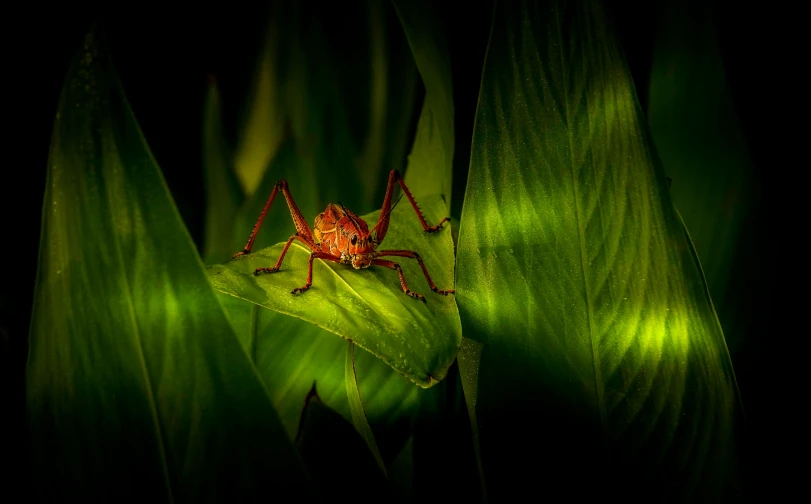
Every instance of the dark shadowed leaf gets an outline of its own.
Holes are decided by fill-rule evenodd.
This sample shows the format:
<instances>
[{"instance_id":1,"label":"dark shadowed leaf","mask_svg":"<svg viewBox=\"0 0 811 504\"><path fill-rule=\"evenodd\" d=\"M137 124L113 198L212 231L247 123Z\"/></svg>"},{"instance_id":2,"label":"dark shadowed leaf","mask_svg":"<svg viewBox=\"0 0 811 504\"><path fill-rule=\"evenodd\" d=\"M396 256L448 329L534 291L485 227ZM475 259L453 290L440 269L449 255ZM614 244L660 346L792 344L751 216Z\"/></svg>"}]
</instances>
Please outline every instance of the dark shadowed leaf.
<instances>
[{"instance_id":1,"label":"dark shadowed leaf","mask_svg":"<svg viewBox=\"0 0 811 504\"><path fill-rule=\"evenodd\" d=\"M752 167L732 103L732 98L726 82L724 67L713 26L712 6L707 2L672 2L662 5L650 83L648 113L651 134L666 174L674 180L671 189L673 201L689 230L705 273L712 298L731 348L739 344L751 318L752 310L741 307L738 301L749 290L741 287L749 281L731 278L735 268L745 276L759 266L751 252L755 247L754 236L745 230L753 223L751 210L753 178Z\"/></svg>"},{"instance_id":2,"label":"dark shadowed leaf","mask_svg":"<svg viewBox=\"0 0 811 504\"><path fill-rule=\"evenodd\" d=\"M446 43L436 5L423 1L402 2L394 0L393 4L400 19L425 87L426 92L413 149L409 157L409 165L404 177L414 195L437 194L442 196L446 204L445 216L449 216L452 184L452 166L454 147L454 115L451 71Z\"/></svg>"},{"instance_id":3,"label":"dark shadowed leaf","mask_svg":"<svg viewBox=\"0 0 811 504\"><path fill-rule=\"evenodd\" d=\"M366 415L359 387L355 362L355 343L349 342L347 346L345 364L345 386L351 413L352 421L357 431L361 436L370 451L373 455L381 470L386 474L385 464L382 459Z\"/></svg>"},{"instance_id":4,"label":"dark shadowed leaf","mask_svg":"<svg viewBox=\"0 0 811 504\"><path fill-rule=\"evenodd\" d=\"M587 495L627 500L712 501L734 497L736 461L732 442L737 404L735 381L726 347L693 246L673 206L663 172L652 152L628 71L599 4L595 2L497 2L483 76L474 135L471 165L460 228L458 258L458 300L466 336L483 344L475 405L488 498L499 502L537 491L579 499ZM527 456L514 457L516 446Z\"/></svg>"},{"instance_id":5,"label":"dark shadowed leaf","mask_svg":"<svg viewBox=\"0 0 811 504\"><path fill-rule=\"evenodd\" d=\"M321 492L328 499L341 502L390 502L392 496L384 475L366 444L350 423L340 414L320 400L314 384L303 405L298 432L296 436L296 445L311 475L318 485ZM344 341L342 347L347 345Z\"/></svg>"},{"instance_id":6,"label":"dark shadowed leaf","mask_svg":"<svg viewBox=\"0 0 811 504\"><path fill-rule=\"evenodd\" d=\"M347 397L345 381L345 356L347 342L331 333L297 318L282 314L224 294L218 293L246 351L250 355L267 388L274 407L278 412L287 433L293 440L298 429L302 401L313 381L317 381L320 399L348 420L352 418ZM416 411L419 388L382 361L362 349L356 348L356 369L367 418L378 440L378 445L384 462L390 463L406 441Z\"/></svg>"},{"instance_id":7,"label":"dark shadowed leaf","mask_svg":"<svg viewBox=\"0 0 811 504\"><path fill-rule=\"evenodd\" d=\"M310 322L353 342L380 358L399 372L422 387L430 386L443 378L454 359L461 340L461 331L457 310L452 296L442 296L431 292L416 260L400 260L406 280L413 290L424 293L428 302L422 303L404 294L395 271L380 267L356 270L350 267L320 260L313 262L313 288L300 295L291 295L292 290L303 285L307 275L308 249L294 241L287 254L282 268L278 273L254 276L254 270L275 263L283 247L281 243L220 265L209 266L207 270L215 288L222 292ZM391 215L392 222L382 248L415 250L419 253L437 285L441 288L452 285L453 252L447 228L433 235L424 232L412 207L407 204L396 205ZM439 197L424 197L420 203L428 221L437 222L445 205ZM363 217L367 222L377 222L378 211ZM287 211L280 203L276 211Z\"/></svg>"},{"instance_id":8,"label":"dark shadowed leaf","mask_svg":"<svg viewBox=\"0 0 811 504\"><path fill-rule=\"evenodd\" d=\"M475 503L484 502L476 462L470 419L468 415L458 367L454 365L449 370L448 377L435 387L421 391L419 413L414 424L411 456L413 460L412 477L412 490L415 502L456 502Z\"/></svg>"},{"instance_id":9,"label":"dark shadowed leaf","mask_svg":"<svg viewBox=\"0 0 811 504\"><path fill-rule=\"evenodd\" d=\"M306 501L312 490L304 469L269 400L265 388L238 341L204 273L203 266L118 83L103 45L92 32L69 72L59 106L49 162L27 377L28 411L35 489L46 500L197 502L204 500L265 500L294 495Z\"/></svg>"},{"instance_id":10,"label":"dark shadowed leaf","mask_svg":"<svg viewBox=\"0 0 811 504\"><path fill-rule=\"evenodd\" d=\"M245 198L234 171L232 163L232 154L225 141L222 126L222 106L219 90L216 82L212 76L209 81L203 112L202 158L207 204L205 220L205 231L204 262L209 263L227 260L232 255L231 238L233 234L233 226L237 213Z\"/></svg>"}]
</instances>

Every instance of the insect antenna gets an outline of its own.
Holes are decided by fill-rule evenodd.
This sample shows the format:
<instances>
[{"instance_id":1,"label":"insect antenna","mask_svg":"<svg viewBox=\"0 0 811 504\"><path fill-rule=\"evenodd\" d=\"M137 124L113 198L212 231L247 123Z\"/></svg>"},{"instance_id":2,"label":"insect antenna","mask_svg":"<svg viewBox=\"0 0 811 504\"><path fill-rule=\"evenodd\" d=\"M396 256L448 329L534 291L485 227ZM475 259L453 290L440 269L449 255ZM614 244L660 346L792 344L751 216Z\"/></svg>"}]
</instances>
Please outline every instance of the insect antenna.
<instances>
[{"instance_id":1,"label":"insect antenna","mask_svg":"<svg viewBox=\"0 0 811 504\"><path fill-rule=\"evenodd\" d=\"M386 217L388 217L397 205L402 199L404 195L405 194L401 194L397 201L389 210L386 214L386 215L379 219L378 223L369 231L369 235L371 235L374 231L383 221Z\"/></svg>"}]
</instances>

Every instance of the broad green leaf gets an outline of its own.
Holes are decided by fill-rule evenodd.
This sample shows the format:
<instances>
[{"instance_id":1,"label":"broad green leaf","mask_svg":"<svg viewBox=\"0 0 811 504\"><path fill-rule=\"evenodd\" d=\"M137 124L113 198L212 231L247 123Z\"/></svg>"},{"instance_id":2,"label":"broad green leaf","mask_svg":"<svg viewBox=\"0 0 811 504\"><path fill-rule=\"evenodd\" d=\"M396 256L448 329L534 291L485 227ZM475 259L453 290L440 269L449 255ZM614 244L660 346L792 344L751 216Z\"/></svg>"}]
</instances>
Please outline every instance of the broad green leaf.
<instances>
[{"instance_id":1,"label":"broad green leaf","mask_svg":"<svg viewBox=\"0 0 811 504\"><path fill-rule=\"evenodd\" d=\"M314 384L305 401L296 438L296 445L310 473L325 497L336 497L338 501L379 503L390 502L392 496L384 475L364 441L347 420L322 401Z\"/></svg>"},{"instance_id":2,"label":"broad green leaf","mask_svg":"<svg viewBox=\"0 0 811 504\"><path fill-rule=\"evenodd\" d=\"M452 164L454 149L454 115L451 70L444 33L439 22L438 7L427 2L405 2L393 0L393 4L397 12L406 35L426 90L425 99L417 128L417 133L405 175L405 180L414 195L439 194L444 198L446 209L441 218L449 215L452 187Z\"/></svg>"},{"instance_id":3,"label":"broad green leaf","mask_svg":"<svg viewBox=\"0 0 811 504\"><path fill-rule=\"evenodd\" d=\"M355 347L354 343L349 342L347 346L345 365L345 384L351 412L352 421L356 429L368 447L384 474L386 474L385 464L383 462L372 431L366 416L359 388L354 353Z\"/></svg>"},{"instance_id":4,"label":"broad green leaf","mask_svg":"<svg viewBox=\"0 0 811 504\"><path fill-rule=\"evenodd\" d=\"M232 155L225 141L222 129L222 108L220 94L215 80L211 78L208 86L203 115L203 152L202 161L205 180L206 201L204 261L208 263L225 261L235 252L231 246L231 237L233 233L233 224L239 209L245 198L232 167Z\"/></svg>"},{"instance_id":5,"label":"broad green leaf","mask_svg":"<svg viewBox=\"0 0 811 504\"><path fill-rule=\"evenodd\" d=\"M248 195L254 194L270 162L284 137L284 125L287 114L286 106L288 102L284 86L278 79L279 51L296 49L288 47L289 37L285 38L288 33L284 28L282 13L283 4L274 3L270 9L270 17L263 47L255 67L248 112L241 130L233 161L234 171L244 193Z\"/></svg>"},{"instance_id":6,"label":"broad green leaf","mask_svg":"<svg viewBox=\"0 0 811 504\"><path fill-rule=\"evenodd\" d=\"M27 377L28 413L35 489L43 500L127 501L176 502L274 497L312 493L307 475L270 402L266 390L237 339L204 273L203 265L117 81L103 43L91 31L69 72L58 109L49 162Z\"/></svg>"},{"instance_id":7,"label":"broad green leaf","mask_svg":"<svg viewBox=\"0 0 811 504\"><path fill-rule=\"evenodd\" d=\"M302 400L314 381L318 383L319 395L323 402L348 420L352 418L345 385L345 367L346 341L323 329L300 319L279 313L231 296L219 293L220 298L246 351L251 357L268 390L273 406L278 412L286 431L291 439L295 438L299 425ZM417 412L419 388L382 361L365 351L356 348L356 366L360 390L368 420L377 439L382 459L386 464L393 460L407 439L413 419Z\"/></svg>"},{"instance_id":8,"label":"broad green leaf","mask_svg":"<svg viewBox=\"0 0 811 504\"><path fill-rule=\"evenodd\" d=\"M753 179L752 167L732 103L724 72L724 67L713 26L712 6L704 2L667 2L662 7L651 75L648 111L651 134L666 174L674 180L671 189L672 198L690 232L707 279L708 287L731 348L740 343L752 312L739 306L740 292L746 292L732 277L733 271L747 272L757 267L756 258L748 252L754 248L753 236L744 232L752 223L751 198Z\"/></svg>"},{"instance_id":9,"label":"broad green leaf","mask_svg":"<svg viewBox=\"0 0 811 504\"><path fill-rule=\"evenodd\" d=\"M276 274L255 276L253 270L276 263L283 247L281 243L226 263L207 267L211 282L219 291L310 322L353 342L378 357L418 385L428 387L442 379L453 361L461 340L461 329L454 299L432 293L416 260L399 260L410 288L425 295L427 303L422 303L404 294L395 271L380 266L357 271L350 267L320 260L313 261L313 288L298 296L291 295L292 290L306 281L309 250L295 241L287 253L281 270ZM436 234L425 234L412 207L407 205L396 205L391 214L392 223L381 249L404 249L418 251L438 288L449 288L452 284L453 251L447 228ZM445 206L440 197L424 197L420 203L428 220L437 222ZM362 217L368 222L377 222L379 210ZM286 211L281 202L275 211Z\"/></svg>"},{"instance_id":10,"label":"broad green leaf","mask_svg":"<svg viewBox=\"0 0 811 504\"><path fill-rule=\"evenodd\" d=\"M286 130L258 186L230 223L231 235L222 239L229 252L216 261L225 260L243 247L275 183L282 177L289 181L293 197L309 222L331 202L342 202L359 211L370 210L379 205L386 187L383 183L374 199L364 192L364 182L372 176L372 165L357 167L347 112L350 106L342 104L348 90L322 86L323 82L343 83L337 78L348 71L344 58L330 58L330 52L340 48L321 39L331 37L316 30L317 39L301 40L306 34L290 33L290 23L284 23L278 36L292 52L285 50L277 55L277 79L285 94L285 115L292 127ZM246 349L250 354L290 437L296 436L301 408L301 400L315 379L318 383L321 398L346 418L351 418L344 381L345 341L310 323L221 294L221 299ZM400 450L415 413L417 387L367 351L359 350L356 355L359 380L369 421L380 441L379 446L384 461L390 461ZM406 96L405 100L396 99L389 103L386 120L387 142L384 159L387 166L377 166L384 182L393 161L399 157L407 138L400 119L412 94L416 69L412 61L409 65L391 65L388 71L392 77L386 93L392 97ZM257 240L255 250L287 239L294 231L290 214L281 197L265 221ZM228 197L214 187L209 195L209 210L219 197ZM291 6L291 20L302 15L302 27L307 25L306 16ZM394 49L408 53L407 44L391 39ZM364 112L353 104L352 118ZM355 95L362 92L348 87ZM369 99L365 92L361 101Z\"/></svg>"},{"instance_id":11,"label":"broad green leaf","mask_svg":"<svg viewBox=\"0 0 811 504\"><path fill-rule=\"evenodd\" d=\"M546 493L564 492L571 498L695 501L734 498L736 463L733 441L738 406L732 367L697 257L671 200L662 168L656 162L627 68L599 2L497 2L484 68L458 247L458 302L466 336L483 344L475 407L488 499L499 502L540 489ZM527 457L513 457L518 445Z\"/></svg>"}]
</instances>

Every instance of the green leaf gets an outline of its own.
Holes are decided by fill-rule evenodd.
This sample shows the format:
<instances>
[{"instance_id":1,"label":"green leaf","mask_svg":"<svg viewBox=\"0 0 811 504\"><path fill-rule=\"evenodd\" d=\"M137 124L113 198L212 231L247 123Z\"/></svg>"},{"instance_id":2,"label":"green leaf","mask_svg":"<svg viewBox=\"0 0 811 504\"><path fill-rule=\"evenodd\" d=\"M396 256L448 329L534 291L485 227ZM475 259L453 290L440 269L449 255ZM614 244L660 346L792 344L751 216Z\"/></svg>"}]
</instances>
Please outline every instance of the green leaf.
<instances>
[{"instance_id":1,"label":"green leaf","mask_svg":"<svg viewBox=\"0 0 811 504\"><path fill-rule=\"evenodd\" d=\"M42 500L74 499L94 501L187 501L264 498L312 493L307 475L268 398L266 390L241 347L204 273L203 266L117 80L103 45L91 31L69 72L58 109L49 162L27 377L28 416L35 488Z\"/></svg>"},{"instance_id":2,"label":"green leaf","mask_svg":"<svg viewBox=\"0 0 811 504\"><path fill-rule=\"evenodd\" d=\"M486 482L483 471L478 426L478 421L476 415L476 406L478 390L478 381L483 343L463 337L457 357L460 378L470 423L473 448L476 461L476 468L478 475L482 502L487 502Z\"/></svg>"},{"instance_id":3,"label":"green leaf","mask_svg":"<svg viewBox=\"0 0 811 504\"><path fill-rule=\"evenodd\" d=\"M586 497L682 501L717 500L736 496L734 435L737 409L735 380L727 350L693 246L671 202L664 174L651 149L629 72L598 2L555 1L542 4L531 2L497 2L485 64L474 133L471 165L460 228L458 255L458 302L466 336L483 344L475 405L488 497L497 503L531 491L562 492L574 499ZM528 455L515 458L516 445Z\"/></svg>"},{"instance_id":4,"label":"green leaf","mask_svg":"<svg viewBox=\"0 0 811 504\"><path fill-rule=\"evenodd\" d=\"M275 312L231 296L217 293L246 351L251 357L290 438L295 438L299 425L302 400L314 381L318 382L319 396L323 402L347 419L352 419L345 384L345 365L346 341L314 325L294 317ZM379 359L360 349L356 349L356 367L367 418L377 438L382 460L390 462L401 449L406 440L418 406L416 395L420 389Z\"/></svg>"},{"instance_id":5,"label":"green leaf","mask_svg":"<svg viewBox=\"0 0 811 504\"><path fill-rule=\"evenodd\" d=\"M739 293L747 292L733 276L733 271L747 272L757 268L757 258L749 252L755 248L754 237L745 230L752 225L752 195L753 177L751 161L735 114L713 25L712 6L704 2L668 2L662 7L651 75L648 112L651 134L666 174L674 180L671 189L672 198L690 232L707 279L709 290L731 348L740 343L752 317L752 311L741 306Z\"/></svg>"},{"instance_id":6,"label":"green leaf","mask_svg":"<svg viewBox=\"0 0 811 504\"><path fill-rule=\"evenodd\" d=\"M321 400L314 384L305 401L296 438L296 445L309 471L324 496L336 496L340 501L363 502L389 502L392 496L384 475L362 438L348 421ZM362 483L346 485L351 481Z\"/></svg>"},{"instance_id":7,"label":"green leaf","mask_svg":"<svg viewBox=\"0 0 811 504\"><path fill-rule=\"evenodd\" d=\"M265 36L265 40L254 69L254 77L250 94L248 112L243 120L233 159L234 172L244 194L253 195L267 168L284 138L284 127L287 109L290 105L289 96L285 96L285 87L278 79L280 50L294 51L298 46L290 47L288 32L285 28L286 23L281 22L284 4L273 3L269 10L269 23Z\"/></svg>"},{"instance_id":8,"label":"green leaf","mask_svg":"<svg viewBox=\"0 0 811 504\"><path fill-rule=\"evenodd\" d=\"M254 269L275 264L283 247L281 243L223 264L210 266L206 269L214 286L219 291L310 322L353 342L378 357L418 385L428 387L442 379L453 361L461 341L461 328L454 298L437 295L431 292L416 260L399 260L405 277L412 290L425 292L427 303L422 303L404 294L395 271L380 266L357 271L347 266L319 260L313 262L313 288L296 297L290 291L305 284L310 250L294 241L278 274L253 276ZM391 214L392 223L382 248L415 250L419 253L437 286L443 290L452 287L453 252L448 229L432 235L424 232L411 205L396 205ZM438 222L445 206L440 197L425 197L420 202L428 221ZM376 223L379 210L362 218L368 222ZM275 211L282 212L287 210L281 201Z\"/></svg>"},{"instance_id":9,"label":"green leaf","mask_svg":"<svg viewBox=\"0 0 811 504\"><path fill-rule=\"evenodd\" d=\"M365 413L359 388L355 364L354 350L355 344L349 341L347 348L345 366L345 384L351 412L352 420L356 430L362 437L384 474L386 474L385 464L383 462L370 426Z\"/></svg>"},{"instance_id":10,"label":"green leaf","mask_svg":"<svg viewBox=\"0 0 811 504\"><path fill-rule=\"evenodd\" d=\"M442 218L449 215L452 192L452 165L454 149L454 114L451 71L447 47L437 6L428 2L404 2L392 0L406 35L426 90L425 99L417 128L417 133L405 175L406 182L415 196L426 194L441 194L447 206Z\"/></svg>"},{"instance_id":11,"label":"green leaf","mask_svg":"<svg viewBox=\"0 0 811 504\"><path fill-rule=\"evenodd\" d=\"M372 200L386 181L384 171L380 169L382 164L386 146L387 99L388 89L387 49L384 10L385 4L372 0L366 0L366 7L368 18L369 42L369 66L370 72L369 93L368 134L361 150L357 158L358 171L363 174L361 178L366 200Z\"/></svg>"},{"instance_id":12,"label":"green leaf","mask_svg":"<svg viewBox=\"0 0 811 504\"><path fill-rule=\"evenodd\" d=\"M385 184L380 184L374 199L364 191L373 174L373 162L363 166L356 165L347 112L350 108L354 119L365 110L355 103L368 101L368 94L355 87L347 87L349 79L335 80L337 69L347 73L347 67L329 55L343 48L322 41L331 36L315 29L316 39L289 32L281 25L275 44L289 48L277 54L275 73L281 88L286 106L281 112L289 121L258 185L229 223L230 236L218 238L228 252L211 262L223 261L242 248L275 183L283 177L288 181L299 208L310 222L330 202L340 201L357 210L371 210L382 201ZM289 435L293 439L298 428L302 399L315 379L319 383L319 394L326 404L347 418L351 418L344 380L345 341L310 323L220 293L223 303L246 351L250 354ZM382 459L389 462L401 450L416 411L416 387L386 364L367 352L360 350L355 354L359 380L370 425L378 438ZM387 95L391 98L387 104L385 166L378 165L376 178L385 177L407 142L407 135L402 131L408 105L412 99L416 66L409 60L406 65L389 65ZM289 212L282 203L265 220L254 250L286 240L294 230ZM227 194L212 186L209 195L209 208ZM391 37L389 41L393 49L408 54L407 44ZM291 19L305 15L289 5ZM352 106L342 103L351 97L350 92L363 98L349 100ZM321 85L325 81L334 82L339 90ZM363 65L368 63L362 58L356 63Z\"/></svg>"}]
</instances>

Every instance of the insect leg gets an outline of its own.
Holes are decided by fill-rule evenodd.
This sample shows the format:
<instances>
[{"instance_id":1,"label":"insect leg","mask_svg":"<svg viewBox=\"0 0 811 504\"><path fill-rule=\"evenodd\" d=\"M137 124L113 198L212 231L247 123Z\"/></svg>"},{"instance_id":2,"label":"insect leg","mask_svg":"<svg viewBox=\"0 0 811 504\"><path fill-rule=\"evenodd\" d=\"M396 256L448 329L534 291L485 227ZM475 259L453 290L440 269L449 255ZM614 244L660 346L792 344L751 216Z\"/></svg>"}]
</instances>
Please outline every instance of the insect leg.
<instances>
[{"instance_id":1,"label":"insect leg","mask_svg":"<svg viewBox=\"0 0 811 504\"><path fill-rule=\"evenodd\" d=\"M374 259L373 264L389 268L397 271L399 275L401 286L403 290L407 295L411 297L419 300L425 303L425 298L421 294L411 291L408 287L403 274L401 267L398 263L392 261L380 259Z\"/></svg>"},{"instance_id":2,"label":"insect leg","mask_svg":"<svg viewBox=\"0 0 811 504\"><path fill-rule=\"evenodd\" d=\"M258 275L261 273L273 273L278 272L285 256L290 246L295 239L297 239L305 244L312 249L312 245L309 243L298 234L293 234L288 240L279 258L274 267L262 268L258 268L254 271L254 275Z\"/></svg>"},{"instance_id":3,"label":"insect leg","mask_svg":"<svg viewBox=\"0 0 811 504\"><path fill-rule=\"evenodd\" d=\"M341 262L339 257L329 254L323 252L319 252L313 251L310 255L309 259L308 270L308 275L306 283L304 286L294 289L290 294L295 294L306 291L310 288L312 284L313 262L316 258L328 260L338 263Z\"/></svg>"},{"instance_id":4,"label":"insect leg","mask_svg":"<svg viewBox=\"0 0 811 504\"><path fill-rule=\"evenodd\" d=\"M413 197L405 184L402 176L397 169L393 169L390 173L386 193L380 215L379 221L376 225L377 233L375 238L378 243L382 242L386 234L390 218L389 212L391 208L391 203L395 181L398 182L415 211L425 232L433 233L439 230L444 222L449 221L451 217L445 217L436 226L429 226L426 222L422 213Z\"/></svg>"},{"instance_id":5,"label":"insect leg","mask_svg":"<svg viewBox=\"0 0 811 504\"><path fill-rule=\"evenodd\" d=\"M432 291L441 295L447 295L450 293L455 293L454 289L448 290L442 290L438 289L429 274L420 256L416 252L407 250L386 250L377 252L377 256L396 256L417 259L418 262L425 276Z\"/></svg>"},{"instance_id":6,"label":"insect leg","mask_svg":"<svg viewBox=\"0 0 811 504\"><path fill-rule=\"evenodd\" d=\"M259 217L243 250L233 255L234 258L250 253L259 229L279 189L281 190L284 195L286 200L299 236L312 248L314 248L314 241L311 229L297 207L290 193L287 181L283 179L276 183L266 204Z\"/></svg>"}]
</instances>

